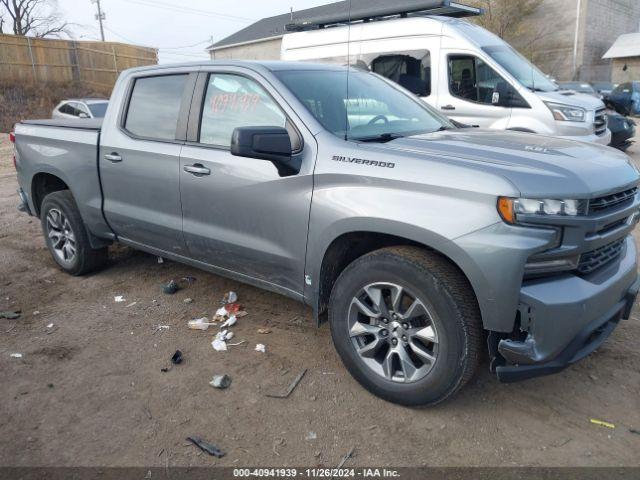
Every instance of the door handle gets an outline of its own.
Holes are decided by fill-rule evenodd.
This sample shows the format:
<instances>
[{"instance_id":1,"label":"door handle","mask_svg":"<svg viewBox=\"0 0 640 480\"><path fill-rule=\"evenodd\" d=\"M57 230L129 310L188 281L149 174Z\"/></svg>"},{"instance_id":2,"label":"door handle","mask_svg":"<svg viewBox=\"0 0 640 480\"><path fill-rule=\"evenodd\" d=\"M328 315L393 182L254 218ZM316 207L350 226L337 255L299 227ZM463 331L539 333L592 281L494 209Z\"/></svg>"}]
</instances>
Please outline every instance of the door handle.
<instances>
[{"instance_id":1,"label":"door handle","mask_svg":"<svg viewBox=\"0 0 640 480\"><path fill-rule=\"evenodd\" d=\"M118 154L115 152L110 153L112 154L105 154L104 157L105 159L114 163L122 162L122 157Z\"/></svg>"},{"instance_id":2,"label":"door handle","mask_svg":"<svg viewBox=\"0 0 640 480\"><path fill-rule=\"evenodd\" d=\"M453 105L446 105L441 107L441 110L447 110L451 111L456 109L455 108Z\"/></svg>"},{"instance_id":3,"label":"door handle","mask_svg":"<svg viewBox=\"0 0 640 480\"><path fill-rule=\"evenodd\" d=\"M187 165L183 167L183 170L188 173L190 173L197 176L201 176L210 175L211 171L207 168L200 164L197 163L193 165Z\"/></svg>"}]
</instances>

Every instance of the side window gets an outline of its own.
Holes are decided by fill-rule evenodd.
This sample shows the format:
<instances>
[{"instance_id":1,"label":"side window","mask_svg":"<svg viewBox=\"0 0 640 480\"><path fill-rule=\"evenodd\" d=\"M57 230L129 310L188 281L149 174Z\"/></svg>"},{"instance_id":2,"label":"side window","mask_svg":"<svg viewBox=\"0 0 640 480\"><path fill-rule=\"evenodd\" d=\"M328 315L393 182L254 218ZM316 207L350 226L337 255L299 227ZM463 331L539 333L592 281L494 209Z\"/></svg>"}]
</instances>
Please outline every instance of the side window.
<instances>
[{"instance_id":1,"label":"side window","mask_svg":"<svg viewBox=\"0 0 640 480\"><path fill-rule=\"evenodd\" d=\"M65 114L69 114L73 115L73 109L69 103L64 103L59 109L60 112Z\"/></svg>"},{"instance_id":2,"label":"side window","mask_svg":"<svg viewBox=\"0 0 640 480\"><path fill-rule=\"evenodd\" d=\"M233 130L238 127L257 126L287 127L287 118L276 103L258 83L248 78L233 74L211 74L208 80L202 113L199 138L200 143L226 147L230 147Z\"/></svg>"},{"instance_id":3,"label":"side window","mask_svg":"<svg viewBox=\"0 0 640 480\"><path fill-rule=\"evenodd\" d=\"M492 101L493 93L498 83L504 81L500 75L496 73L493 69L480 59L472 56L462 55L449 56L448 64L449 82L449 87L450 93L454 96L468 101L485 104L492 105Z\"/></svg>"},{"instance_id":4,"label":"side window","mask_svg":"<svg viewBox=\"0 0 640 480\"><path fill-rule=\"evenodd\" d=\"M372 71L389 79L395 82L416 95L422 97L428 97L431 93L431 71L430 54L428 53L420 59L407 55L386 55L378 57L372 62L371 67Z\"/></svg>"},{"instance_id":5,"label":"side window","mask_svg":"<svg viewBox=\"0 0 640 480\"><path fill-rule=\"evenodd\" d=\"M144 77L136 79L130 98L124 127L128 132L141 137L162 140L174 140L184 88L188 77L186 74L149 77Z\"/></svg>"}]
</instances>

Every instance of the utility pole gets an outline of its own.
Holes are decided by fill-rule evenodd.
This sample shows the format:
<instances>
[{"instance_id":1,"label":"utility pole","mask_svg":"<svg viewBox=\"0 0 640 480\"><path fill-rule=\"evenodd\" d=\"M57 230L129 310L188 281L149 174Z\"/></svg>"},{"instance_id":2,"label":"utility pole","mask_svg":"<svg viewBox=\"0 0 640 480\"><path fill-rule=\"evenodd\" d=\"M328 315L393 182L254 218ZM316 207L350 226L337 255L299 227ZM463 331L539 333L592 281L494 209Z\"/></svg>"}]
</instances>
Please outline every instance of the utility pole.
<instances>
[{"instance_id":1,"label":"utility pole","mask_svg":"<svg viewBox=\"0 0 640 480\"><path fill-rule=\"evenodd\" d=\"M91 0L91 3L93 3L97 4L97 12L99 12L95 15L95 19L99 21L101 39L104 43L105 39L104 33L103 22L106 17L105 13L101 10L101 7L100 0Z\"/></svg>"},{"instance_id":2,"label":"utility pole","mask_svg":"<svg viewBox=\"0 0 640 480\"><path fill-rule=\"evenodd\" d=\"M577 80L578 72L578 52L580 36L580 28L582 4L582 0L577 0L576 22L575 27L575 31L573 53L573 71L572 80Z\"/></svg>"}]
</instances>

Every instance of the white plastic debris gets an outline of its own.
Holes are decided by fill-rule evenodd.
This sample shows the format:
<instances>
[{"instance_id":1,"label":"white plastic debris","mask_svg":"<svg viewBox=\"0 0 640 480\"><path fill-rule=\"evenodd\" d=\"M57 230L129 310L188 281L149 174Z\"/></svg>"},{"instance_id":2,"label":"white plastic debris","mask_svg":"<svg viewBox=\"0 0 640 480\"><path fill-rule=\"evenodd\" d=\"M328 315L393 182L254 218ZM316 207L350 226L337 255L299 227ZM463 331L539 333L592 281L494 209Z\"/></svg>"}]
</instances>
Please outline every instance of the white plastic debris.
<instances>
[{"instance_id":1,"label":"white plastic debris","mask_svg":"<svg viewBox=\"0 0 640 480\"><path fill-rule=\"evenodd\" d=\"M164 261L163 257L158 256L157 259L157 263L159 264L163 264L164 262Z\"/></svg>"},{"instance_id":2,"label":"white plastic debris","mask_svg":"<svg viewBox=\"0 0 640 480\"><path fill-rule=\"evenodd\" d=\"M221 328L231 327L232 326L236 324L237 319L235 315L231 315L221 326Z\"/></svg>"},{"instance_id":3,"label":"white plastic debris","mask_svg":"<svg viewBox=\"0 0 640 480\"><path fill-rule=\"evenodd\" d=\"M120 303L125 301L124 297L121 295L119 295L114 297L114 301L117 303Z\"/></svg>"},{"instance_id":4,"label":"white plastic debris","mask_svg":"<svg viewBox=\"0 0 640 480\"><path fill-rule=\"evenodd\" d=\"M263 353L266 353L266 346L263 344L257 344L255 348L255 351Z\"/></svg>"},{"instance_id":5,"label":"white plastic debris","mask_svg":"<svg viewBox=\"0 0 640 480\"><path fill-rule=\"evenodd\" d=\"M52 323L50 323L45 327L49 329L53 328L54 324Z\"/></svg>"},{"instance_id":6,"label":"white plastic debris","mask_svg":"<svg viewBox=\"0 0 640 480\"><path fill-rule=\"evenodd\" d=\"M217 351L226 351L227 349L227 345L225 341L217 338L215 338L212 342L212 347Z\"/></svg>"},{"instance_id":7,"label":"white plastic debris","mask_svg":"<svg viewBox=\"0 0 640 480\"><path fill-rule=\"evenodd\" d=\"M21 358L24 356L20 353L13 353L9 355L11 356L9 357L14 358Z\"/></svg>"},{"instance_id":8,"label":"white plastic debris","mask_svg":"<svg viewBox=\"0 0 640 480\"><path fill-rule=\"evenodd\" d=\"M227 305L228 304L234 303L238 301L238 297L237 293L233 291L229 291L224 297L224 301Z\"/></svg>"},{"instance_id":9,"label":"white plastic debris","mask_svg":"<svg viewBox=\"0 0 640 480\"><path fill-rule=\"evenodd\" d=\"M137 302L133 302L129 304L124 308L129 308L134 306L138 303Z\"/></svg>"},{"instance_id":10,"label":"white plastic debris","mask_svg":"<svg viewBox=\"0 0 640 480\"><path fill-rule=\"evenodd\" d=\"M228 314L228 312L225 307L220 307L216 312L216 316L219 317L226 317Z\"/></svg>"},{"instance_id":11,"label":"white plastic debris","mask_svg":"<svg viewBox=\"0 0 640 480\"><path fill-rule=\"evenodd\" d=\"M305 437L307 441L314 440L318 439L317 438L317 436L316 432L310 431L309 431Z\"/></svg>"},{"instance_id":12,"label":"white plastic debris","mask_svg":"<svg viewBox=\"0 0 640 480\"><path fill-rule=\"evenodd\" d=\"M209 327L211 325L216 325L213 323L209 322L209 320L206 316L201 318L191 320L188 322L188 326L190 329L206 331Z\"/></svg>"}]
</instances>

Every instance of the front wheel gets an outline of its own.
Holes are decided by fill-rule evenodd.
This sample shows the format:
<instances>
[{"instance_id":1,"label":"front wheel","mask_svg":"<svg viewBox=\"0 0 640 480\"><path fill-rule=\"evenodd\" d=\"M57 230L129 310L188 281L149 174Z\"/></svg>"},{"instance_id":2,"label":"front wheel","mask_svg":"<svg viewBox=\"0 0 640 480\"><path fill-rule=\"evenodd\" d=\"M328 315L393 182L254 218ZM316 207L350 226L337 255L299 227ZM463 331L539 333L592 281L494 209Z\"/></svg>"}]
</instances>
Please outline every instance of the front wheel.
<instances>
[{"instance_id":1,"label":"front wheel","mask_svg":"<svg viewBox=\"0 0 640 480\"><path fill-rule=\"evenodd\" d=\"M48 194L43 200L41 210L41 223L47 246L53 258L60 267L69 274L76 275L86 274L103 266L107 261L108 257L107 248L93 249L90 244L89 237L74 199L70 191L64 190Z\"/></svg>"},{"instance_id":2,"label":"front wheel","mask_svg":"<svg viewBox=\"0 0 640 480\"><path fill-rule=\"evenodd\" d=\"M455 266L439 255L416 247L394 247L379 250L361 257L348 266L338 279L332 291L329 313L331 331L335 346L347 369L365 388L385 400L409 406L438 404L454 394L473 376L479 362L481 347L481 323L478 305L469 282Z\"/></svg>"}]
</instances>

